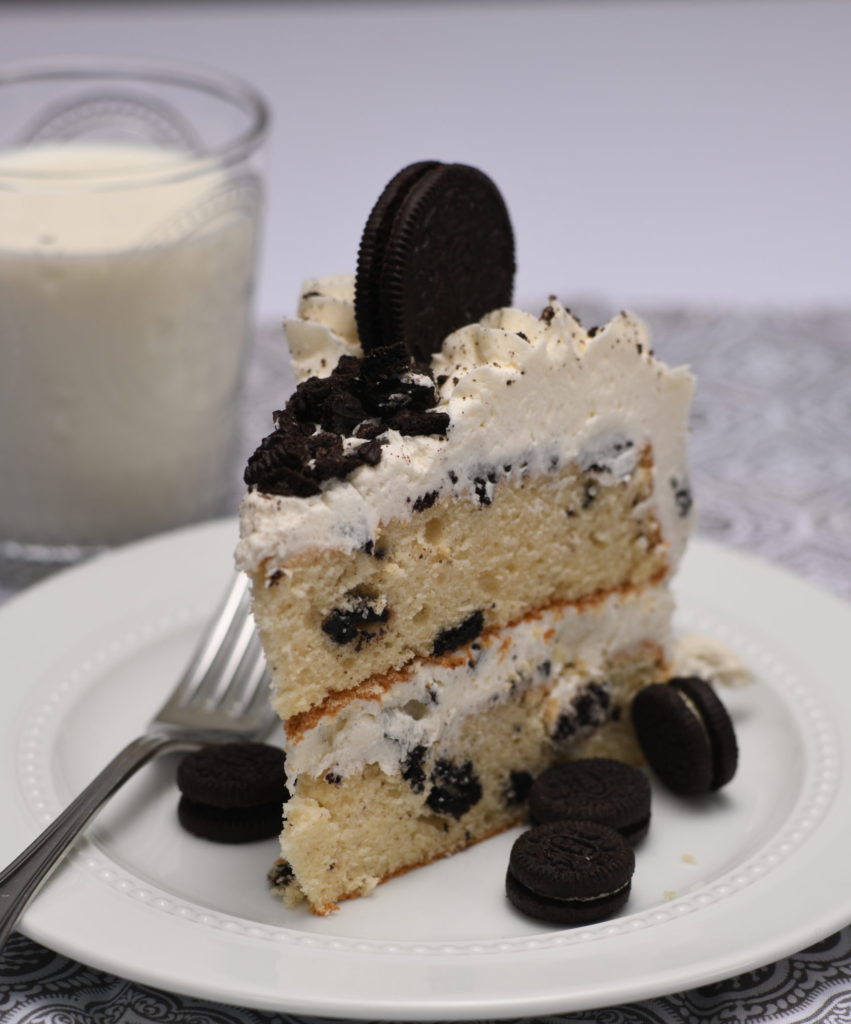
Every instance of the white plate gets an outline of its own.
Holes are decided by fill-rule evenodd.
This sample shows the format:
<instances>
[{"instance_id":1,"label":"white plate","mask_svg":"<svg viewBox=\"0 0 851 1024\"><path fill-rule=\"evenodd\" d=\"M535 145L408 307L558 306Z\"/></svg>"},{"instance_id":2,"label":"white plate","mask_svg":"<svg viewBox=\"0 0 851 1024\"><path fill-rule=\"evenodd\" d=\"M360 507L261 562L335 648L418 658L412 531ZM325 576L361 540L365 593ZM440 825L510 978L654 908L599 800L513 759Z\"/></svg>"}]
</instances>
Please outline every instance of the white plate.
<instances>
[{"instance_id":1,"label":"white plate","mask_svg":"<svg viewBox=\"0 0 851 1024\"><path fill-rule=\"evenodd\" d=\"M266 890L264 874L277 852L274 839L237 849L207 843L182 833L175 820L174 762L168 759L143 770L103 811L83 842L28 909L20 926L27 935L76 959L152 986L255 1008L338 1017L428 1019L513 1017L579 1010L678 991L756 967L803 948L851 921L848 851L851 841L851 774L851 692L847 671L851 607L772 567L702 541L693 543L679 577L680 627L709 633L731 644L758 674L754 685L723 693L739 734L742 755L738 776L723 793L696 801L678 800L655 787L653 827L638 851L633 895L621 916L594 926L558 931L520 917L501 895L512 832L382 886L326 919L284 909ZM60 575L13 600L0 611L0 674L4 714L0 723L0 806L4 807L0 862L10 861L125 740L136 733L171 686L206 615L226 583L236 526L231 520L185 530L136 545Z\"/></svg>"}]
</instances>

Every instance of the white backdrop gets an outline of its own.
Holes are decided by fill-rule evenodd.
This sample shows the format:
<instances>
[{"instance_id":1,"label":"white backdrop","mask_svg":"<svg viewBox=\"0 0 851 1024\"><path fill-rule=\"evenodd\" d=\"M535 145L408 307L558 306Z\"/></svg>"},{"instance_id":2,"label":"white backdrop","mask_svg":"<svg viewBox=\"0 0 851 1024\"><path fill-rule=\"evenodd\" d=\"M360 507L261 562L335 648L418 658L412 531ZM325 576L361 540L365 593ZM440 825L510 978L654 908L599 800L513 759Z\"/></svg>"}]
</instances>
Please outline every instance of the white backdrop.
<instances>
[{"instance_id":1,"label":"white backdrop","mask_svg":"<svg viewBox=\"0 0 851 1024\"><path fill-rule=\"evenodd\" d=\"M0 61L68 52L120 53L187 60L221 67L250 81L269 98L275 119L268 155L269 202L258 295L258 314L265 320L291 311L302 277L353 268L363 219L386 181L402 164L425 157L477 163L497 180L509 202L518 242L517 301L534 305L552 291L568 302L593 295L617 307L669 303L800 306L851 303L851 131L848 124L851 95L851 4L837 0L605 0L567 3L385 2L230 4L8 4L0 7Z\"/></svg>"}]
</instances>

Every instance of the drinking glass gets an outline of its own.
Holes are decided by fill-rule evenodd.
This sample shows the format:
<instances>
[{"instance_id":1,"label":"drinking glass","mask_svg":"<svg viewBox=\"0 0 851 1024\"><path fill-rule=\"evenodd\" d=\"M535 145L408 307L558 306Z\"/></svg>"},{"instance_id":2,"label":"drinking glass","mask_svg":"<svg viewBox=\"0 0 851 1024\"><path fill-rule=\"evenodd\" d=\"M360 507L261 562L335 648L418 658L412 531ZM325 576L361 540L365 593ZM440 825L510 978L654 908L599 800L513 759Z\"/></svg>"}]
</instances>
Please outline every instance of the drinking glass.
<instances>
[{"instance_id":1,"label":"drinking glass","mask_svg":"<svg viewBox=\"0 0 851 1024\"><path fill-rule=\"evenodd\" d=\"M239 397L249 343L262 189L259 161L268 121L266 103L252 88L217 72L147 61L78 58L0 66L0 584L20 585L99 550L152 533L224 514L235 507Z\"/></svg>"}]
</instances>

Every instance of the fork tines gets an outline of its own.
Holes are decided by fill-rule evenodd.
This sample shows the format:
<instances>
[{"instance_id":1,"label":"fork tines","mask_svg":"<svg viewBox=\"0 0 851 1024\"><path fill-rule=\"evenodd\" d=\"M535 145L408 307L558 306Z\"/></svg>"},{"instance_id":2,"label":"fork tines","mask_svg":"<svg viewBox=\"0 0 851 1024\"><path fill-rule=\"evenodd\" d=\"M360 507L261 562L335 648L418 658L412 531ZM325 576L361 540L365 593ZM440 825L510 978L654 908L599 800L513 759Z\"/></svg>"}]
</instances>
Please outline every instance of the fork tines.
<instances>
[{"instance_id":1,"label":"fork tines","mask_svg":"<svg viewBox=\"0 0 851 1024\"><path fill-rule=\"evenodd\" d=\"M203 635L176 688L157 716L156 721L191 729L224 729L236 732L256 731L260 717L271 719L265 661L252 618L246 577L240 573L236 577Z\"/></svg>"}]
</instances>

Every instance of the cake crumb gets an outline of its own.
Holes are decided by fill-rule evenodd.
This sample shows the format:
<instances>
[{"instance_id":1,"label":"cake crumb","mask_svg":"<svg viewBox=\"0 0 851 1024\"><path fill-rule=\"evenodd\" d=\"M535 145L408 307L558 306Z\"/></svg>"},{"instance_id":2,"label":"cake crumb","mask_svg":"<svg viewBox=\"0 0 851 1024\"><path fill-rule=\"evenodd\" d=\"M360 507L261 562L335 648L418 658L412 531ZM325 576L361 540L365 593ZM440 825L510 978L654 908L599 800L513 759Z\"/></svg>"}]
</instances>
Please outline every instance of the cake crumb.
<instances>
[{"instance_id":1,"label":"cake crumb","mask_svg":"<svg viewBox=\"0 0 851 1024\"><path fill-rule=\"evenodd\" d=\"M677 891L671 890L666 890L663 894L663 898L666 902L675 899L678 895Z\"/></svg>"},{"instance_id":2,"label":"cake crumb","mask_svg":"<svg viewBox=\"0 0 851 1024\"><path fill-rule=\"evenodd\" d=\"M697 634L690 634L681 638L676 645L673 662L673 674L680 677L687 676L697 676L715 684L732 687L740 687L752 682L753 676L749 668L728 648L713 638Z\"/></svg>"},{"instance_id":3,"label":"cake crumb","mask_svg":"<svg viewBox=\"0 0 851 1024\"><path fill-rule=\"evenodd\" d=\"M696 858L690 854L684 852L681 857L682 862L689 864L697 864Z\"/></svg>"}]
</instances>

